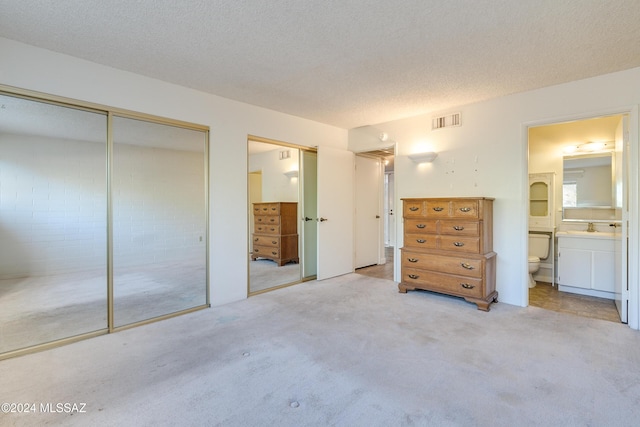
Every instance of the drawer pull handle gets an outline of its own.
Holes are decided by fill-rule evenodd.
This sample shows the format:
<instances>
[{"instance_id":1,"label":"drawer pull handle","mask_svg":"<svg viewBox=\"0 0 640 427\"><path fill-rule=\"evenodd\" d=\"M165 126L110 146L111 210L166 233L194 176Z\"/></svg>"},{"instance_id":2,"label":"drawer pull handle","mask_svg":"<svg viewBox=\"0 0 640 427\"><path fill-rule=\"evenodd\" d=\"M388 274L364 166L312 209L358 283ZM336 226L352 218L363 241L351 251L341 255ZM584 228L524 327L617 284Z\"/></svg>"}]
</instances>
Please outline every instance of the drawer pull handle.
<instances>
[{"instance_id":1,"label":"drawer pull handle","mask_svg":"<svg viewBox=\"0 0 640 427\"><path fill-rule=\"evenodd\" d=\"M408 261L414 263L418 262L418 259L414 258L408 258Z\"/></svg>"},{"instance_id":2,"label":"drawer pull handle","mask_svg":"<svg viewBox=\"0 0 640 427\"><path fill-rule=\"evenodd\" d=\"M433 207L433 210L437 212L439 212L443 211L444 208L442 207Z\"/></svg>"},{"instance_id":3,"label":"drawer pull handle","mask_svg":"<svg viewBox=\"0 0 640 427\"><path fill-rule=\"evenodd\" d=\"M419 208L414 206L413 206L409 208L409 210L414 212L419 210Z\"/></svg>"},{"instance_id":4,"label":"drawer pull handle","mask_svg":"<svg viewBox=\"0 0 640 427\"><path fill-rule=\"evenodd\" d=\"M476 286L466 283L462 283L460 284L463 288L468 289L472 289Z\"/></svg>"},{"instance_id":5,"label":"drawer pull handle","mask_svg":"<svg viewBox=\"0 0 640 427\"><path fill-rule=\"evenodd\" d=\"M277 252L273 251L275 252L272 252L272 255L277 255Z\"/></svg>"},{"instance_id":6,"label":"drawer pull handle","mask_svg":"<svg viewBox=\"0 0 640 427\"><path fill-rule=\"evenodd\" d=\"M258 222L262 222L264 220L262 218L258 218Z\"/></svg>"},{"instance_id":7,"label":"drawer pull handle","mask_svg":"<svg viewBox=\"0 0 640 427\"><path fill-rule=\"evenodd\" d=\"M422 243L421 244L426 242L426 240L424 239L418 239L416 240L418 243Z\"/></svg>"},{"instance_id":8,"label":"drawer pull handle","mask_svg":"<svg viewBox=\"0 0 640 427\"><path fill-rule=\"evenodd\" d=\"M417 275L413 274L409 274L408 277L412 279L417 279L420 277Z\"/></svg>"},{"instance_id":9,"label":"drawer pull handle","mask_svg":"<svg viewBox=\"0 0 640 427\"><path fill-rule=\"evenodd\" d=\"M271 218L270 221L271 222L275 222L275 218Z\"/></svg>"},{"instance_id":10,"label":"drawer pull handle","mask_svg":"<svg viewBox=\"0 0 640 427\"><path fill-rule=\"evenodd\" d=\"M471 270L475 269L474 268L474 267L467 263L463 263L465 262L461 263L461 266L466 269Z\"/></svg>"},{"instance_id":11,"label":"drawer pull handle","mask_svg":"<svg viewBox=\"0 0 640 427\"><path fill-rule=\"evenodd\" d=\"M261 209L264 211L267 211L269 209L265 207L266 208Z\"/></svg>"},{"instance_id":12,"label":"drawer pull handle","mask_svg":"<svg viewBox=\"0 0 640 427\"><path fill-rule=\"evenodd\" d=\"M465 212L467 212L471 211L472 208L468 207L463 207L459 209L461 210L459 211Z\"/></svg>"},{"instance_id":13,"label":"drawer pull handle","mask_svg":"<svg viewBox=\"0 0 640 427\"><path fill-rule=\"evenodd\" d=\"M259 249L254 249L254 252L257 253L259 252Z\"/></svg>"},{"instance_id":14,"label":"drawer pull handle","mask_svg":"<svg viewBox=\"0 0 640 427\"><path fill-rule=\"evenodd\" d=\"M254 240L255 242L259 241L259 238L254 238Z\"/></svg>"},{"instance_id":15,"label":"drawer pull handle","mask_svg":"<svg viewBox=\"0 0 640 427\"><path fill-rule=\"evenodd\" d=\"M272 228L269 230L274 231L275 231L275 228Z\"/></svg>"},{"instance_id":16,"label":"drawer pull handle","mask_svg":"<svg viewBox=\"0 0 640 427\"><path fill-rule=\"evenodd\" d=\"M461 231L465 229L464 228L463 226L453 226L453 229L457 231Z\"/></svg>"},{"instance_id":17,"label":"drawer pull handle","mask_svg":"<svg viewBox=\"0 0 640 427\"><path fill-rule=\"evenodd\" d=\"M424 229L426 227L425 224L417 224L416 227L420 229Z\"/></svg>"},{"instance_id":18,"label":"drawer pull handle","mask_svg":"<svg viewBox=\"0 0 640 427\"><path fill-rule=\"evenodd\" d=\"M460 247L464 246L464 243L462 242L454 242L453 244L455 245L453 246Z\"/></svg>"},{"instance_id":19,"label":"drawer pull handle","mask_svg":"<svg viewBox=\"0 0 640 427\"><path fill-rule=\"evenodd\" d=\"M277 241L272 241L272 245L273 243L274 245L278 243Z\"/></svg>"}]
</instances>

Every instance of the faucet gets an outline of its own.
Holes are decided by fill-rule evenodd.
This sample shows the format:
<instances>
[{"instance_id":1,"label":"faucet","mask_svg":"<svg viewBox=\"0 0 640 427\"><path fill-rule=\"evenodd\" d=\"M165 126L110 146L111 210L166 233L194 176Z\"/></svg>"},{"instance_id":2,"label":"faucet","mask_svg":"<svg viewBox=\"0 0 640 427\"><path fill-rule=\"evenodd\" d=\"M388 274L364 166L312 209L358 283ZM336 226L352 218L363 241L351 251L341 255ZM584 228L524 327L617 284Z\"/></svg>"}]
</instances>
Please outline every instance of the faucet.
<instances>
[{"instance_id":1,"label":"faucet","mask_svg":"<svg viewBox=\"0 0 640 427\"><path fill-rule=\"evenodd\" d=\"M594 232L596 231L594 225L594 223L590 222L588 224L587 232Z\"/></svg>"}]
</instances>

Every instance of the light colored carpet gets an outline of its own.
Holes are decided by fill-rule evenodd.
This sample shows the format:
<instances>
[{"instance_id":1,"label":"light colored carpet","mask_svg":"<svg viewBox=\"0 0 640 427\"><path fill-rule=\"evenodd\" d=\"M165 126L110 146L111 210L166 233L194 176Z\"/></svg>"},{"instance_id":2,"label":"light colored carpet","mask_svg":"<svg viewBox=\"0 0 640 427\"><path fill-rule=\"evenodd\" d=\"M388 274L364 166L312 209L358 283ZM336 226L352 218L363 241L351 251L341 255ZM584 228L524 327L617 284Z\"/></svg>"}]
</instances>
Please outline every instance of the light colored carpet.
<instances>
[{"instance_id":1,"label":"light colored carpet","mask_svg":"<svg viewBox=\"0 0 640 427\"><path fill-rule=\"evenodd\" d=\"M352 274L320 282L312 281L266 293L239 302L205 310L27 356L0 361L0 402L59 402L86 403L85 414L0 414L1 425L134 426L269 426L617 426L636 426L640 409L640 334L621 324L546 311L535 307L523 308L497 303L486 313L460 299L424 292L399 293L394 282Z\"/></svg>"}]
</instances>

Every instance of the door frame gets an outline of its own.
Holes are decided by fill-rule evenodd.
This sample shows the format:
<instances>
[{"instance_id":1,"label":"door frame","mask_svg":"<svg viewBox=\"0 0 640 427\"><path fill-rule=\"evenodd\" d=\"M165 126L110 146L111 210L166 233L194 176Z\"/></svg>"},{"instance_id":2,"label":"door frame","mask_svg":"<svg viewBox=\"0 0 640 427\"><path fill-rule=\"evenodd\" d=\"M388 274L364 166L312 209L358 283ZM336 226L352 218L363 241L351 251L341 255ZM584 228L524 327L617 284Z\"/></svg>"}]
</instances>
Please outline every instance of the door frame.
<instances>
[{"instance_id":1,"label":"door frame","mask_svg":"<svg viewBox=\"0 0 640 427\"><path fill-rule=\"evenodd\" d=\"M630 328L636 330L640 329L640 288L639 279L640 241L639 181L640 153L638 137L639 125L639 109L637 104L625 107L549 118L522 123L522 172L521 176L522 190L522 213L521 248L522 253L527 254L528 250L527 240L528 234L528 175L529 171L528 160L528 128L549 125L565 122L584 120L598 117L614 115L629 115L629 139L630 145L628 154L629 166L629 176L624 184L629 187L624 189L628 194L627 204L629 208L627 233L628 239L627 258L631 261L627 262L628 274L627 281L629 292L627 323ZM522 278L521 282L522 296L521 304L524 308L529 305L528 286L528 263L525 255L521 262Z\"/></svg>"}]
</instances>

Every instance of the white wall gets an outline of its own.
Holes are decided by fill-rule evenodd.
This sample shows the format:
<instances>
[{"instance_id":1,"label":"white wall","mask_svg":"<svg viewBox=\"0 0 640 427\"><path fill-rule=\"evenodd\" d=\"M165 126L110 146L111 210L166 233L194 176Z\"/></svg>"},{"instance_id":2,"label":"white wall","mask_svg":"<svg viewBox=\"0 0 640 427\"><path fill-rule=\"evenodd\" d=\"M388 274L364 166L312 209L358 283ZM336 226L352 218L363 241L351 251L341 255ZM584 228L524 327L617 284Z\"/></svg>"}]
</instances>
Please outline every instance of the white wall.
<instances>
[{"instance_id":1,"label":"white wall","mask_svg":"<svg viewBox=\"0 0 640 427\"><path fill-rule=\"evenodd\" d=\"M164 82L5 39L0 37L0 84L16 87L199 124L210 126L210 237L209 248L211 299L213 306L246 298L247 280L247 223L247 135L249 134L306 146L328 146L343 149L347 149L347 130L334 127L211 95Z\"/></svg>"},{"instance_id":2,"label":"white wall","mask_svg":"<svg viewBox=\"0 0 640 427\"><path fill-rule=\"evenodd\" d=\"M386 132L397 142L397 155L395 165L398 197L483 196L495 198L494 211L494 249L497 254L497 286L501 302L523 306L527 305L528 297L526 284L527 278L527 126L542 124L634 110L632 117L632 143L637 146L637 105L640 101L640 68L508 96L444 111L375 125L376 129ZM462 126L431 131L431 117L460 111ZM410 154L430 150L438 152L438 157L432 164L416 165L406 156ZM631 161L636 172L638 163L637 149ZM399 247L401 247L402 223L398 222ZM639 305L637 293L632 293L632 304ZM632 189L637 198L637 186L632 179ZM366 149L358 139L358 151ZM638 239L636 229L632 238ZM638 256L632 249L631 256Z\"/></svg>"}]
</instances>

